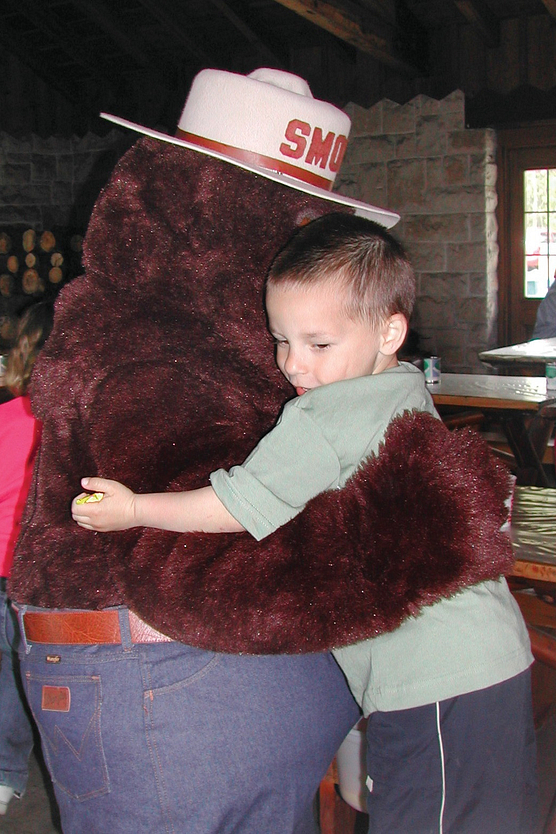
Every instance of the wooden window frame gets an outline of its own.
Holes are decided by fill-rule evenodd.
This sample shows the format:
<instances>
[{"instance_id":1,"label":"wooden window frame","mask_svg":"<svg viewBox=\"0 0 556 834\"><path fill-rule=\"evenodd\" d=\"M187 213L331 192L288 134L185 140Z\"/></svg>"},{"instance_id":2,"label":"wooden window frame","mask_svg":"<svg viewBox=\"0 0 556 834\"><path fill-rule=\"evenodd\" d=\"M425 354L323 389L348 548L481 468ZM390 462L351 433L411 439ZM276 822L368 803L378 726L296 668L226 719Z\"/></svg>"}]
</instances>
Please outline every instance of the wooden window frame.
<instances>
[{"instance_id":1,"label":"wooden window frame","mask_svg":"<svg viewBox=\"0 0 556 834\"><path fill-rule=\"evenodd\" d=\"M552 122L500 130L497 132L498 202L497 211L499 252L498 271L498 342L502 345L524 341L529 337L525 332L525 326L531 331L540 299L523 299L523 270L524 258L523 235L523 169L532 167L547 168L556 167L556 121Z\"/></svg>"}]
</instances>

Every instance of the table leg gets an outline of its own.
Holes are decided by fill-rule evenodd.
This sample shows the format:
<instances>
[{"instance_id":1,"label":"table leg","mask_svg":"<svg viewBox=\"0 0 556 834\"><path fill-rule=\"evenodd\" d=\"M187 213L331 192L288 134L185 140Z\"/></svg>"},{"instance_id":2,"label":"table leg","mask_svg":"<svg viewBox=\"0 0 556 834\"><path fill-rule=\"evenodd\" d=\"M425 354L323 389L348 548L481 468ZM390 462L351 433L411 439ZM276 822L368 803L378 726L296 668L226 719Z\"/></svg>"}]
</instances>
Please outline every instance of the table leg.
<instances>
[{"instance_id":1,"label":"table leg","mask_svg":"<svg viewBox=\"0 0 556 834\"><path fill-rule=\"evenodd\" d=\"M529 426L526 425L523 415L512 413L502 415L501 421L511 450L515 458L517 466L516 474L517 478L517 484L548 487L552 486L542 464L542 458L554 424L553 420L547 420L540 415L533 417ZM542 447L542 454L538 454Z\"/></svg>"}]
</instances>

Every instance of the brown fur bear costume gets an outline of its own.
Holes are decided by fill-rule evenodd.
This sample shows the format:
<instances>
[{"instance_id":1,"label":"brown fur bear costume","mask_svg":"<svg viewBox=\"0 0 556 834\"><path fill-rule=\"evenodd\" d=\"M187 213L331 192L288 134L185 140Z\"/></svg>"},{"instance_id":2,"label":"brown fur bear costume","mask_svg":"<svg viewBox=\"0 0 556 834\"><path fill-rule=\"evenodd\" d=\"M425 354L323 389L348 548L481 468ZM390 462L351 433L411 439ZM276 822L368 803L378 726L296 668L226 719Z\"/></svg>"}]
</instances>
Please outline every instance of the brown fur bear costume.
<instances>
[{"instance_id":1,"label":"brown fur bear costume","mask_svg":"<svg viewBox=\"0 0 556 834\"><path fill-rule=\"evenodd\" d=\"M65 287L58 298L54 331L37 363L32 390L33 408L45 426L9 591L15 601L51 608L99 609L124 603L156 629L193 646L235 653L314 652L394 629L408 614L470 583L497 576L512 563L511 545L501 532L509 478L474 433L449 433L440 422L425 414L407 415L394 421L379 456L365 464L344 489L315 497L302 514L259 544L247 534L177 534L140 528L106 535L85 531L71 521L70 504L84 474L115 478L137 491L178 490L207 484L210 471L241 462L263 433L271 428L283 403L294 393L275 367L263 309L262 286L270 260L299 224L339 207L209 156L143 137L124 155L94 208L85 242L85 275Z\"/></svg>"}]
</instances>

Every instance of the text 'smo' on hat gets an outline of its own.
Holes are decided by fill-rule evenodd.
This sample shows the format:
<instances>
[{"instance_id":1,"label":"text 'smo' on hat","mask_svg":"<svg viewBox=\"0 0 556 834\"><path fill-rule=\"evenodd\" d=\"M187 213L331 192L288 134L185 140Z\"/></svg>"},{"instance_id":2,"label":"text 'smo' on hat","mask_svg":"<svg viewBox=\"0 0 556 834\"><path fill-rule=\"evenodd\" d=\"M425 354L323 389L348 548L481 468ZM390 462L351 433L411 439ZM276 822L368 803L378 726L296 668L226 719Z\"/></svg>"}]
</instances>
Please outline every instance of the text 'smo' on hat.
<instances>
[{"instance_id":1,"label":"text 'smo' on hat","mask_svg":"<svg viewBox=\"0 0 556 834\"><path fill-rule=\"evenodd\" d=\"M400 219L397 213L333 193L332 189L346 149L351 122L348 116L336 106L313 98L307 82L295 75L280 70L261 68L246 76L214 69L202 70L194 79L174 137L106 113L101 113L102 117L116 124L163 141L185 147L217 158L293 188L354 209L356 214L369 218L390 229Z\"/></svg>"}]
</instances>

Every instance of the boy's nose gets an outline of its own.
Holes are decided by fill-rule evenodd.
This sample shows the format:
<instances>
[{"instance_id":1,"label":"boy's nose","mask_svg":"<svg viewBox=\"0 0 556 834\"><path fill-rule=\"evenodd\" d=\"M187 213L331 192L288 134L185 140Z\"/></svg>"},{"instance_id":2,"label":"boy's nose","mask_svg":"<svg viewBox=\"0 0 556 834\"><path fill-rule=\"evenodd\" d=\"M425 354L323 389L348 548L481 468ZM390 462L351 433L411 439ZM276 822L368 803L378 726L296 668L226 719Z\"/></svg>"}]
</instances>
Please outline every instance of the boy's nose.
<instances>
[{"instance_id":1,"label":"boy's nose","mask_svg":"<svg viewBox=\"0 0 556 834\"><path fill-rule=\"evenodd\" d=\"M302 360L298 352L293 350L290 348L284 364L284 370L288 376L290 376L299 373L303 370Z\"/></svg>"}]
</instances>

